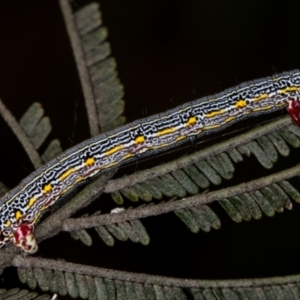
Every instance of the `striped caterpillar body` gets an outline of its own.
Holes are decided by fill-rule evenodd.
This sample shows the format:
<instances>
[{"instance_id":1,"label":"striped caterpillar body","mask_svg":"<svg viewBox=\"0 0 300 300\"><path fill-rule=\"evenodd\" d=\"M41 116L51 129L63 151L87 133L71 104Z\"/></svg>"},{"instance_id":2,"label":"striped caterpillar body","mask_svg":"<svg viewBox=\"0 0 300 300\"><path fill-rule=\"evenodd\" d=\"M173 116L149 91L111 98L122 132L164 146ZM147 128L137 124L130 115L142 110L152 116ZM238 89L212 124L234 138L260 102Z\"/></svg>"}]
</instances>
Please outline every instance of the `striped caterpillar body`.
<instances>
[{"instance_id":1,"label":"striped caterpillar body","mask_svg":"<svg viewBox=\"0 0 300 300\"><path fill-rule=\"evenodd\" d=\"M300 71L296 70L259 80L251 81L227 90L222 93L190 102L164 113L136 121L112 131L90 139L68 150L38 170L34 172L0 200L0 248L12 241L26 252L33 253L38 249L33 234L33 228L44 211L53 204L63 195L79 183L103 171L120 165L137 156L149 154L176 146L189 138L221 129L247 117L270 112L286 107L289 102L288 110L294 120L298 117L299 122L299 106L293 104L298 102L298 97L300 93Z\"/></svg>"}]
</instances>

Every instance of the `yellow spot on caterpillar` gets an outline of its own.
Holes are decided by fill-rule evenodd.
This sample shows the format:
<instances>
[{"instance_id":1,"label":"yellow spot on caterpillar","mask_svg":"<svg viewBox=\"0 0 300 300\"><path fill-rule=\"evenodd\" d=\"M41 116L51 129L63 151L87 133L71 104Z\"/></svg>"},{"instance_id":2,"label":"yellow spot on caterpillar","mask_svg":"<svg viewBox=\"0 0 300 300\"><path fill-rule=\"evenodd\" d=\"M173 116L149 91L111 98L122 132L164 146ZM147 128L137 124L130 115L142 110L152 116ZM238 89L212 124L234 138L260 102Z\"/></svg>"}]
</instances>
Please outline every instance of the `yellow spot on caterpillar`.
<instances>
[{"instance_id":1,"label":"yellow spot on caterpillar","mask_svg":"<svg viewBox=\"0 0 300 300\"><path fill-rule=\"evenodd\" d=\"M157 149L164 148L168 146L170 146L170 144L164 143L165 144L161 144L156 146L153 146L149 149Z\"/></svg>"},{"instance_id":2,"label":"yellow spot on caterpillar","mask_svg":"<svg viewBox=\"0 0 300 300\"><path fill-rule=\"evenodd\" d=\"M102 167L101 170L107 169L116 165L118 165L119 162L114 162L112 163L111 163L107 165Z\"/></svg>"},{"instance_id":3,"label":"yellow spot on caterpillar","mask_svg":"<svg viewBox=\"0 0 300 300\"><path fill-rule=\"evenodd\" d=\"M122 149L123 148L125 147L122 145L118 145L120 146L116 146L109 150L105 152L105 155L110 156L112 154L113 154L118 151Z\"/></svg>"},{"instance_id":4,"label":"yellow spot on caterpillar","mask_svg":"<svg viewBox=\"0 0 300 300\"><path fill-rule=\"evenodd\" d=\"M60 195L64 195L66 193L71 189L74 187L72 186L70 186L64 189L64 190L60 192Z\"/></svg>"},{"instance_id":5,"label":"yellow spot on caterpillar","mask_svg":"<svg viewBox=\"0 0 300 300\"><path fill-rule=\"evenodd\" d=\"M235 105L236 108L242 108L246 106L247 104L245 100L241 99L237 101Z\"/></svg>"},{"instance_id":6,"label":"yellow spot on caterpillar","mask_svg":"<svg viewBox=\"0 0 300 300\"><path fill-rule=\"evenodd\" d=\"M75 171L75 168L71 168L69 169L62 174L59 178L59 180L64 180L66 178Z\"/></svg>"},{"instance_id":7,"label":"yellow spot on caterpillar","mask_svg":"<svg viewBox=\"0 0 300 300\"><path fill-rule=\"evenodd\" d=\"M11 222L12 221L8 220L6 221L4 226L7 228L10 227L11 223Z\"/></svg>"},{"instance_id":8,"label":"yellow spot on caterpillar","mask_svg":"<svg viewBox=\"0 0 300 300\"><path fill-rule=\"evenodd\" d=\"M33 206L37 199L34 197L33 197L29 199L27 206L27 208L31 208Z\"/></svg>"},{"instance_id":9,"label":"yellow spot on caterpillar","mask_svg":"<svg viewBox=\"0 0 300 300\"><path fill-rule=\"evenodd\" d=\"M221 109L223 110L215 111L214 111L210 113L206 114L207 119L208 118L213 117L217 115L219 115L225 113L225 110Z\"/></svg>"},{"instance_id":10,"label":"yellow spot on caterpillar","mask_svg":"<svg viewBox=\"0 0 300 300\"><path fill-rule=\"evenodd\" d=\"M157 135L160 136L175 132L176 130L176 128L168 128L157 132Z\"/></svg>"},{"instance_id":11,"label":"yellow spot on caterpillar","mask_svg":"<svg viewBox=\"0 0 300 300\"><path fill-rule=\"evenodd\" d=\"M215 125L212 125L204 127L204 130L208 130L218 128L221 126L218 124Z\"/></svg>"},{"instance_id":12,"label":"yellow spot on caterpillar","mask_svg":"<svg viewBox=\"0 0 300 300\"><path fill-rule=\"evenodd\" d=\"M290 92L299 90L300 89L294 86L290 86L292 87L287 87L284 89L279 90L280 95L281 94L285 94L286 92Z\"/></svg>"},{"instance_id":13,"label":"yellow spot on caterpillar","mask_svg":"<svg viewBox=\"0 0 300 300\"><path fill-rule=\"evenodd\" d=\"M49 207L47 206L42 206L40 209L40 211L43 211L47 209Z\"/></svg>"},{"instance_id":14,"label":"yellow spot on caterpillar","mask_svg":"<svg viewBox=\"0 0 300 300\"><path fill-rule=\"evenodd\" d=\"M35 217L32 222L34 224L37 222L41 214L41 211L37 212L37 213Z\"/></svg>"},{"instance_id":15,"label":"yellow spot on caterpillar","mask_svg":"<svg viewBox=\"0 0 300 300\"><path fill-rule=\"evenodd\" d=\"M135 138L135 142L138 144L144 143L145 141L145 137L143 136L139 136Z\"/></svg>"},{"instance_id":16,"label":"yellow spot on caterpillar","mask_svg":"<svg viewBox=\"0 0 300 300\"><path fill-rule=\"evenodd\" d=\"M228 117L225 121L225 123L228 123L235 119L235 117Z\"/></svg>"},{"instance_id":17,"label":"yellow spot on caterpillar","mask_svg":"<svg viewBox=\"0 0 300 300\"><path fill-rule=\"evenodd\" d=\"M23 216L21 212L20 211L16 211L15 213L15 217L17 221L21 219Z\"/></svg>"},{"instance_id":18,"label":"yellow spot on caterpillar","mask_svg":"<svg viewBox=\"0 0 300 300\"><path fill-rule=\"evenodd\" d=\"M52 191L52 187L51 184L48 184L44 186L43 189L43 193L47 193Z\"/></svg>"},{"instance_id":19,"label":"yellow spot on caterpillar","mask_svg":"<svg viewBox=\"0 0 300 300\"><path fill-rule=\"evenodd\" d=\"M124 158L124 160L129 158L133 156L134 155L127 153L129 154L124 155L123 160Z\"/></svg>"},{"instance_id":20,"label":"yellow spot on caterpillar","mask_svg":"<svg viewBox=\"0 0 300 300\"><path fill-rule=\"evenodd\" d=\"M257 97L252 99L252 101L259 101L265 99L267 96L267 94L261 94L261 95Z\"/></svg>"},{"instance_id":21,"label":"yellow spot on caterpillar","mask_svg":"<svg viewBox=\"0 0 300 300\"><path fill-rule=\"evenodd\" d=\"M83 177L79 176L81 177L79 177L76 179L76 183L77 183L83 180Z\"/></svg>"},{"instance_id":22,"label":"yellow spot on caterpillar","mask_svg":"<svg viewBox=\"0 0 300 300\"><path fill-rule=\"evenodd\" d=\"M265 110L269 110L272 109L272 106L270 105L268 106L260 107L253 109L253 113L254 112Z\"/></svg>"},{"instance_id":23,"label":"yellow spot on caterpillar","mask_svg":"<svg viewBox=\"0 0 300 300\"><path fill-rule=\"evenodd\" d=\"M92 157L90 158L88 158L86 159L84 164L87 166L91 166L94 165L95 161L96 160Z\"/></svg>"},{"instance_id":24,"label":"yellow spot on caterpillar","mask_svg":"<svg viewBox=\"0 0 300 300\"><path fill-rule=\"evenodd\" d=\"M176 142L180 141L186 138L186 136L180 136L176 138Z\"/></svg>"},{"instance_id":25,"label":"yellow spot on caterpillar","mask_svg":"<svg viewBox=\"0 0 300 300\"><path fill-rule=\"evenodd\" d=\"M187 126L195 125L197 121L196 117L192 116L194 117L190 117L188 121L186 123Z\"/></svg>"}]
</instances>

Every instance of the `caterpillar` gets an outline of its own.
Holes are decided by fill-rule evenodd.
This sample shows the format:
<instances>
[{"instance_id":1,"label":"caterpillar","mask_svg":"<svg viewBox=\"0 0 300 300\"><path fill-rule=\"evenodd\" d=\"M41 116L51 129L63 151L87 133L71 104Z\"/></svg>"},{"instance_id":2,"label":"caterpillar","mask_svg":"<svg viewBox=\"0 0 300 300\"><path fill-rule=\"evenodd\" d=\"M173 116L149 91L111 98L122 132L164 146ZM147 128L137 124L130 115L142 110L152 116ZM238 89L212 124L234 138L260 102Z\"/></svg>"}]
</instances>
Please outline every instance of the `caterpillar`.
<instances>
[{"instance_id":1,"label":"caterpillar","mask_svg":"<svg viewBox=\"0 0 300 300\"><path fill-rule=\"evenodd\" d=\"M33 234L35 225L44 211L56 202L59 198L81 182L111 168L116 167L138 156L149 154L168 149L194 137L220 130L236 122L249 117L265 113L269 113L286 107L293 120L300 126L299 114L300 106L298 100L300 88L300 70L295 70L258 80L247 82L215 95L203 98L187 103L172 110L133 122L117 129L90 139L68 150L30 175L0 200L0 248L13 241L13 243L27 253L35 253L38 247Z\"/></svg>"}]
</instances>

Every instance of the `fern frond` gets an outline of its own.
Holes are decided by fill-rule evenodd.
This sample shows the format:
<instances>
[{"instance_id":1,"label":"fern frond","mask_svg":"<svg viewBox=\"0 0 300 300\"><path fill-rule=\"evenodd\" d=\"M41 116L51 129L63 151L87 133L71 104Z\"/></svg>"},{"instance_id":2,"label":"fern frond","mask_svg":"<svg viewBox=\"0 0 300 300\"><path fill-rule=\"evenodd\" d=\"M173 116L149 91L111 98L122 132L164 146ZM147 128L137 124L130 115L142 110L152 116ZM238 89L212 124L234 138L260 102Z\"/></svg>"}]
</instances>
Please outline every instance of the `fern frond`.
<instances>
[{"instance_id":1,"label":"fern frond","mask_svg":"<svg viewBox=\"0 0 300 300\"><path fill-rule=\"evenodd\" d=\"M107 29L103 27L98 3L91 3L77 10L73 10L68 0L60 0L60 4L63 14L74 54L79 74L85 100L89 122L91 135L95 136L102 132L115 128L125 123L125 119L122 115L124 108L124 102L122 98L124 94L122 85L117 77L116 66L116 62L110 55L110 44L106 41L107 35Z\"/></svg>"},{"instance_id":2,"label":"fern frond","mask_svg":"<svg viewBox=\"0 0 300 300\"><path fill-rule=\"evenodd\" d=\"M197 210L205 204L208 204L215 201L219 201L231 218L236 222L240 222L244 219L249 221L251 215L255 219L259 219L264 212L267 216L273 216L276 209L280 211L285 207L291 209L292 206L290 198L298 202L300 194L287 180L299 175L299 167L297 166L284 171L280 172L252 181L227 188L214 191L204 194L193 196L176 201L170 201L153 205L142 206L131 210L125 210L118 213L92 216L84 218L69 219L63 222L63 230L70 231L95 227L100 225L105 226L157 215L163 214L168 212L175 211L193 232L198 232L201 227L201 222L208 221L208 218L203 218L204 214ZM216 229L220 227L218 218L212 211L208 214L209 208L204 210L210 219ZM273 200L276 195L279 195L278 200ZM190 210L195 207L196 210Z\"/></svg>"},{"instance_id":3,"label":"fern frond","mask_svg":"<svg viewBox=\"0 0 300 300\"><path fill-rule=\"evenodd\" d=\"M137 220L126 221L124 222L120 222L116 224L109 224L105 226L101 226L95 227L95 229L99 236L104 242L107 246L114 246L114 238L120 241L126 241L130 240L135 243L140 243L143 245L148 245L150 241L150 238L146 230L141 221L137 219ZM87 231L83 229L83 230L74 231L70 232L71 236L76 240L80 240L84 245L88 246L92 246L92 238ZM99 213L96 213L92 216L99 215ZM81 217L87 217L86 215Z\"/></svg>"},{"instance_id":4,"label":"fern frond","mask_svg":"<svg viewBox=\"0 0 300 300\"><path fill-rule=\"evenodd\" d=\"M197 233L201 230L205 232L210 232L211 228L215 229L219 229L221 226L221 222L217 215L214 212L209 206L205 205L200 205L202 206L187 208L189 209L180 209L175 211L175 213L185 224L193 233Z\"/></svg>"},{"instance_id":5,"label":"fern frond","mask_svg":"<svg viewBox=\"0 0 300 300\"><path fill-rule=\"evenodd\" d=\"M24 131L26 132L34 146L37 149L41 146L52 129L49 117L43 117L44 111L40 103L33 103L20 120L20 124Z\"/></svg>"},{"instance_id":6,"label":"fern frond","mask_svg":"<svg viewBox=\"0 0 300 300\"><path fill-rule=\"evenodd\" d=\"M0 99L0 113L6 122L12 130L20 142L27 154L32 163L36 169L42 166L43 164L62 152L59 141L55 140L51 141L44 153L40 156L37 150L39 149L44 142L48 136L52 129L49 117L44 116L44 111L40 103L33 103L24 114L18 123L11 113L5 106Z\"/></svg>"},{"instance_id":7,"label":"fern frond","mask_svg":"<svg viewBox=\"0 0 300 300\"><path fill-rule=\"evenodd\" d=\"M50 300L51 298L51 296L46 294L40 295L39 293L35 292L33 292L23 289L22 290L18 288L14 288L9 290L2 289L4 290L0 290L0 299L14 300L18 300L20 299L25 300L29 300L33 299L38 300Z\"/></svg>"},{"instance_id":8,"label":"fern frond","mask_svg":"<svg viewBox=\"0 0 300 300\"><path fill-rule=\"evenodd\" d=\"M29 257L16 256L14 260L14 265L18 267L19 278L24 283L29 283L34 279L36 284L42 289L48 286L50 291L64 295L68 294L74 297L102 299L113 297L117 297L117 299L170 299L187 299L188 295L194 297L191 299L248 299L276 299L297 299L300 295L299 285L300 279L300 275L296 275L281 277L250 279L226 280L196 280L175 278L133 273L121 271L111 270L46 259L41 259Z\"/></svg>"},{"instance_id":9,"label":"fern frond","mask_svg":"<svg viewBox=\"0 0 300 300\"><path fill-rule=\"evenodd\" d=\"M71 237L75 240L80 240L84 245L88 246L92 246L92 239L90 235L88 234L86 230L80 230L78 231L74 231L70 233Z\"/></svg>"}]
</instances>

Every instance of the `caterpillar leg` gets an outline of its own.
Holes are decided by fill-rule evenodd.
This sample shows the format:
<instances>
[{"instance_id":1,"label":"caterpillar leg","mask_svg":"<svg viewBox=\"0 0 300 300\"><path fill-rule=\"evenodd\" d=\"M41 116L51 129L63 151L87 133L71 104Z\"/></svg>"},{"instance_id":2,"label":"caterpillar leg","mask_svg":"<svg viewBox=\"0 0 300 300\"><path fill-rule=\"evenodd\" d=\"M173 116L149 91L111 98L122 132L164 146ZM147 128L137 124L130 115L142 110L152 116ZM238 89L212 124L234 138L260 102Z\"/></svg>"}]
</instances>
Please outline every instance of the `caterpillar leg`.
<instances>
[{"instance_id":1,"label":"caterpillar leg","mask_svg":"<svg viewBox=\"0 0 300 300\"><path fill-rule=\"evenodd\" d=\"M300 102L297 96L295 97L289 97L288 99L288 103L287 110L295 124L297 124L299 127L300 125L300 115L299 117L300 111Z\"/></svg>"},{"instance_id":2,"label":"caterpillar leg","mask_svg":"<svg viewBox=\"0 0 300 300\"><path fill-rule=\"evenodd\" d=\"M31 254L35 253L38 249L38 245L36 241L35 237L33 233L34 229L34 226L30 224L26 223L19 225L18 227L15 231L14 233L13 240L14 245L21 248L24 252Z\"/></svg>"}]
</instances>

